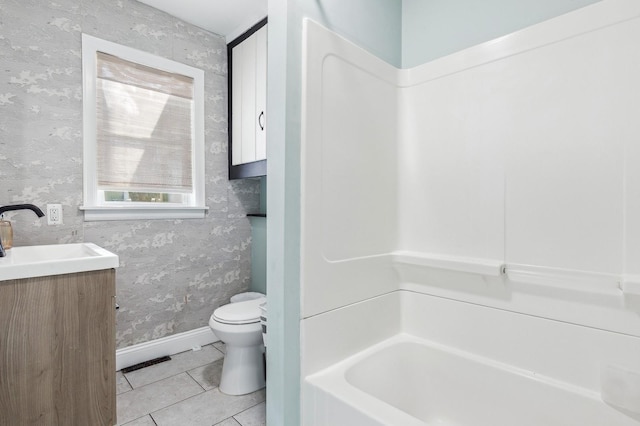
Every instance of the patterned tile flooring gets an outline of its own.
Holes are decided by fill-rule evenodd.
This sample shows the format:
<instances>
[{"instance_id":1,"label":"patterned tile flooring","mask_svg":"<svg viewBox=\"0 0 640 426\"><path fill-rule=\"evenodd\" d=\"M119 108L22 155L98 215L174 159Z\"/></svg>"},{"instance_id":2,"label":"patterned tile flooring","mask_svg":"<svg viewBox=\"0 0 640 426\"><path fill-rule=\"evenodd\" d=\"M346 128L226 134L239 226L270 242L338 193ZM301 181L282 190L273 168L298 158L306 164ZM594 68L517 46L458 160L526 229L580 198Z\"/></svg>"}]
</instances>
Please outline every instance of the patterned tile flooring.
<instances>
[{"instance_id":1,"label":"patterned tile flooring","mask_svg":"<svg viewBox=\"0 0 640 426\"><path fill-rule=\"evenodd\" d=\"M219 392L218 387L224 354L224 343L218 342L204 347L199 351L189 351L171 356L171 360L128 373L117 372L117 407L118 425L136 426L265 426L265 388L247 395L237 396L229 396Z\"/></svg>"}]
</instances>

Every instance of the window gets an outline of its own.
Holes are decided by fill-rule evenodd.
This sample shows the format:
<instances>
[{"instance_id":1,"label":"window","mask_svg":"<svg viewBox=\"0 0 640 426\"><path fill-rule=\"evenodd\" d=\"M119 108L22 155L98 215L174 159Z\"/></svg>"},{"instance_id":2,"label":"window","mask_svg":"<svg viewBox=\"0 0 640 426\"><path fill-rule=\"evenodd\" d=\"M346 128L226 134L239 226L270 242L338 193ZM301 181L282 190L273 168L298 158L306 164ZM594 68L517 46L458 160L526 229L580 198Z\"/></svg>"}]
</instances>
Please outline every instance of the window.
<instances>
[{"instance_id":1,"label":"window","mask_svg":"<svg viewBox=\"0 0 640 426\"><path fill-rule=\"evenodd\" d=\"M145 219L160 218L203 218L207 209L204 205L204 72L198 69L173 61L83 34L83 70L84 202L85 220Z\"/></svg>"}]
</instances>

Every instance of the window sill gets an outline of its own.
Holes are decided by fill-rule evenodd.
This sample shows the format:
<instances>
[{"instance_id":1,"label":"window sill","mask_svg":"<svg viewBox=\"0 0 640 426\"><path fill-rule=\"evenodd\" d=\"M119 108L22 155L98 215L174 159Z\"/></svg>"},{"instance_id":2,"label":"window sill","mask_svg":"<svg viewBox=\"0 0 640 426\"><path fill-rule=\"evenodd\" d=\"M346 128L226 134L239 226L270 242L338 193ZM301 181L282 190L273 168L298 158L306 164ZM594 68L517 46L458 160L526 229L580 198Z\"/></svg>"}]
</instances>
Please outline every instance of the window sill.
<instances>
[{"instance_id":1,"label":"window sill","mask_svg":"<svg viewBox=\"0 0 640 426\"><path fill-rule=\"evenodd\" d=\"M84 212L84 221L102 221L125 220L156 219L200 219L205 217L208 207L187 207L183 206L171 207L167 206L161 207L125 206L112 207L82 206L78 208Z\"/></svg>"}]
</instances>

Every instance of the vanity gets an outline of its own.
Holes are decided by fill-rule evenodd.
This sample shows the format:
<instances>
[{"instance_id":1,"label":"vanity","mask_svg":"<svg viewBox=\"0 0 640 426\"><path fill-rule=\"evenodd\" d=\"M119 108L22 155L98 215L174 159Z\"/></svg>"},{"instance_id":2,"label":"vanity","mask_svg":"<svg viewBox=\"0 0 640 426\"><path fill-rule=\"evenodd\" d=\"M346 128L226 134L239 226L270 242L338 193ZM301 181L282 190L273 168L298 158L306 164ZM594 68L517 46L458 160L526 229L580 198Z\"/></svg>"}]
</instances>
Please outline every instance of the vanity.
<instances>
[{"instance_id":1,"label":"vanity","mask_svg":"<svg viewBox=\"0 0 640 426\"><path fill-rule=\"evenodd\" d=\"M23 425L112 425L116 423L115 360L115 268L119 265L117 256L93 244L84 243L42 246L16 247L7 251L7 257L0 258L0 424Z\"/></svg>"}]
</instances>

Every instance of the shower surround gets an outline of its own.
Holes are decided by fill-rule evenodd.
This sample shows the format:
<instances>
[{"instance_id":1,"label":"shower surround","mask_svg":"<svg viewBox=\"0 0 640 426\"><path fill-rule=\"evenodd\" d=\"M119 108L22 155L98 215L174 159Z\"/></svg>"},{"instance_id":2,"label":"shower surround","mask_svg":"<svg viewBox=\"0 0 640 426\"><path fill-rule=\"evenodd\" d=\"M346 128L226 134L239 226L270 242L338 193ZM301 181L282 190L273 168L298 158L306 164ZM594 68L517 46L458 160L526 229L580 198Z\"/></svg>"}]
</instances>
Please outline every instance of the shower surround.
<instances>
[{"instance_id":1,"label":"shower surround","mask_svg":"<svg viewBox=\"0 0 640 426\"><path fill-rule=\"evenodd\" d=\"M329 413L367 411L352 383L346 392L359 397L345 403L353 409L327 405L328 380L354 356L364 359L374 345L404 333L496 362L572 389L592 401L605 418L620 418L620 424L638 424L640 416L636 393L640 386L640 299L637 294L640 272L640 175L639 112L637 98L640 93L639 4L628 0L605 0L514 33L408 70L398 70L310 20L305 21L302 112L301 193L301 332L304 424L332 424ZM369 424L394 424L374 415ZM572 415L558 408L556 419Z\"/></svg>"}]
</instances>

